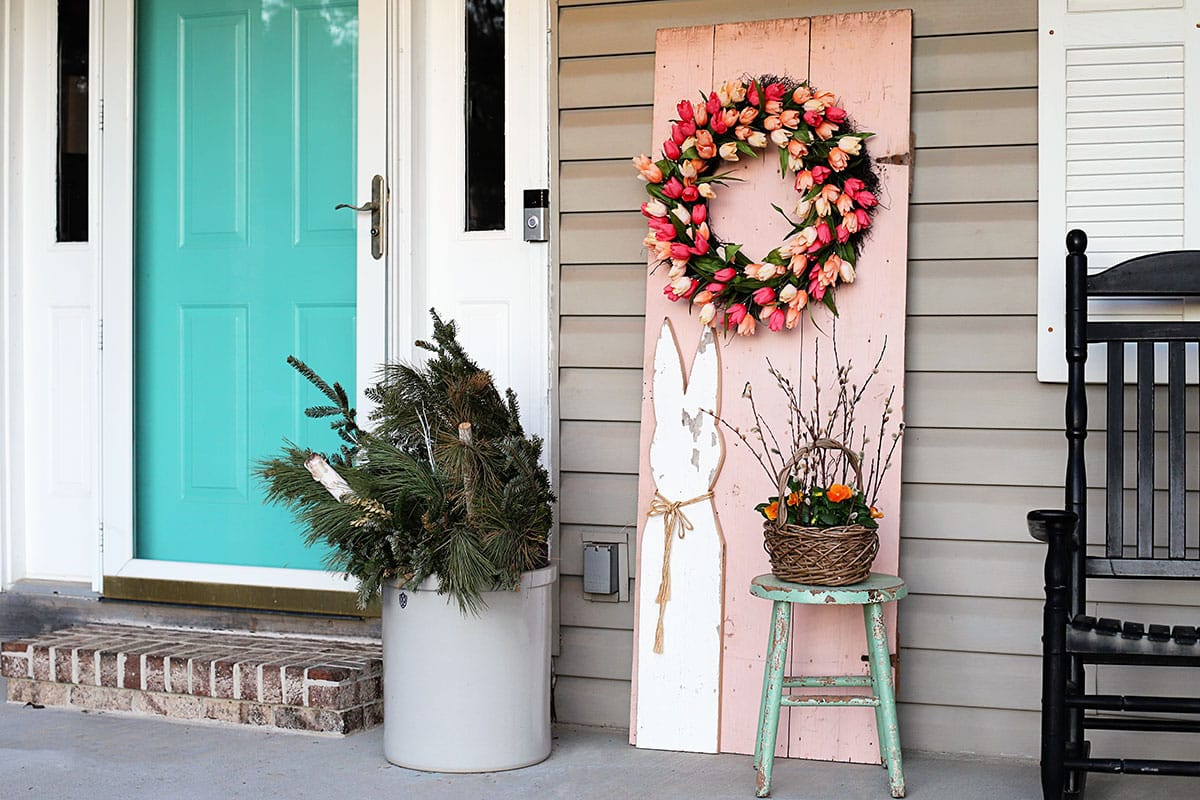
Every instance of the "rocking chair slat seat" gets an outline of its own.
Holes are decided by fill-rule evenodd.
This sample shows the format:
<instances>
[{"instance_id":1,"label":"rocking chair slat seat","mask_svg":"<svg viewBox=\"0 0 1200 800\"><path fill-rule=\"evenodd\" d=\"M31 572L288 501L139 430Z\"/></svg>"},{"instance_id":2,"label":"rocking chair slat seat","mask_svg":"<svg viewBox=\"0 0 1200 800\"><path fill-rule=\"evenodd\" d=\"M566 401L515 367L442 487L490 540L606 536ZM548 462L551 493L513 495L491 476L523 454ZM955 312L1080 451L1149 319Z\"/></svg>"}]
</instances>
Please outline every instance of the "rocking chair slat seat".
<instances>
[{"instance_id":1,"label":"rocking chair slat seat","mask_svg":"<svg viewBox=\"0 0 1200 800\"><path fill-rule=\"evenodd\" d=\"M1200 580L1199 520L1188 518L1189 459L1188 404L1195 404L1194 383L1200 364L1200 322L1158 319L1111 321L1089 319L1089 301L1094 298L1200 297L1200 251L1177 251L1135 258L1093 275L1087 271L1086 235L1077 229L1068 235L1066 264L1067 456L1065 508L1031 511L1028 518L1030 535L1048 545L1045 566L1046 601L1043 625L1042 778L1044 800L1082 799L1088 772L1200 776L1200 762L1094 757L1085 730L1200 733L1200 719L1147 717L1147 713L1200 715L1200 698L1090 695L1083 690L1089 683L1085 667L1098 664L1156 667L1200 667L1200 644L1195 626L1154 624L1086 615L1089 582L1113 580L1189 580ZM1090 435L1086 381L1089 356L1101 362L1093 377L1104 377L1103 409L1091 419L1101 424L1104 464L1099 476L1105 495L1101 512L1089 515L1085 447ZM1088 520L1104 529L1089 538ZM1102 543L1102 552L1088 553L1090 542ZM1165 488L1166 504L1157 503Z\"/></svg>"},{"instance_id":2,"label":"rocking chair slat seat","mask_svg":"<svg viewBox=\"0 0 1200 800\"><path fill-rule=\"evenodd\" d=\"M1149 658L1155 665L1200 666L1200 646L1195 635L1195 629L1176 625L1176 630L1185 635L1180 639L1172 638L1172 628L1165 625L1150 625L1150 634L1143 623L1105 619L1099 621L1087 615L1077 615L1071 620L1066 637L1066 651L1081 656L1085 662L1115 664L1124 663L1145 664Z\"/></svg>"}]
</instances>

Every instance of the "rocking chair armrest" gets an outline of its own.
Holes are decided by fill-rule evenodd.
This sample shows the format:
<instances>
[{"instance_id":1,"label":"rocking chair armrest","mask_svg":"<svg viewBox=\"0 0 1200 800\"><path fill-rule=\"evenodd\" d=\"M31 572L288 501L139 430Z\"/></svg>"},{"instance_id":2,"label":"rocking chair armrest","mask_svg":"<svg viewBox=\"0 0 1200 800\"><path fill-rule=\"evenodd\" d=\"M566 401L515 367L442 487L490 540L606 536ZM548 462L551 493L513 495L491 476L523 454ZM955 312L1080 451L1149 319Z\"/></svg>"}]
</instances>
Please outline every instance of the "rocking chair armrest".
<instances>
[{"instance_id":1,"label":"rocking chair armrest","mask_svg":"<svg viewBox=\"0 0 1200 800\"><path fill-rule=\"evenodd\" d=\"M1073 534L1078 523L1078 515L1073 512L1060 509L1041 509L1028 512L1027 517L1028 528L1031 536L1038 541L1049 543L1053 540L1065 539L1065 543L1071 547L1074 543Z\"/></svg>"}]
</instances>

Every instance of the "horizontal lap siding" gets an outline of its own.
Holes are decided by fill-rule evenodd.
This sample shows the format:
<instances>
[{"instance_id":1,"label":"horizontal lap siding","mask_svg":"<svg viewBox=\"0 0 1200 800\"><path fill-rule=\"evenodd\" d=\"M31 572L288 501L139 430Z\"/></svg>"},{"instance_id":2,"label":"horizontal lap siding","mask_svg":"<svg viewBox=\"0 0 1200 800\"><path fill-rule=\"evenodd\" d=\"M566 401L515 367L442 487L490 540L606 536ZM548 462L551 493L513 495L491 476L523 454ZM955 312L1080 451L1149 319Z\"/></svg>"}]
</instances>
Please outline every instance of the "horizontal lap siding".
<instances>
[{"instance_id":1,"label":"horizontal lap siding","mask_svg":"<svg viewBox=\"0 0 1200 800\"><path fill-rule=\"evenodd\" d=\"M1062 387L1036 381L1037 90L1036 3L966 3L946 1L904 3L914 8L913 125L916 146L910 226L905 474L901 565L914 593L902 603L900 691L905 745L928 750L1035 756L1038 748L1039 639L1042 550L1024 531L1026 509L1060 503L1063 463ZM556 694L560 720L627 726L633 604L591 602L582 593L581 549L590 534L635 533L645 267L639 206L643 198L628 158L649 150L655 28L794 16L792 2L734 4L718 0L628 2L559 1L556 21L558 156L555 190L559 213L559 395L562 478L562 645ZM1185 623L1200 600L1200 589L1173 592L1169 606L1143 607L1164 595L1125 584L1097 593L1096 612ZM804 13L819 14L896 7L894 3L828 1L804 6ZM1180 749L1166 736L1159 745Z\"/></svg>"}]
</instances>

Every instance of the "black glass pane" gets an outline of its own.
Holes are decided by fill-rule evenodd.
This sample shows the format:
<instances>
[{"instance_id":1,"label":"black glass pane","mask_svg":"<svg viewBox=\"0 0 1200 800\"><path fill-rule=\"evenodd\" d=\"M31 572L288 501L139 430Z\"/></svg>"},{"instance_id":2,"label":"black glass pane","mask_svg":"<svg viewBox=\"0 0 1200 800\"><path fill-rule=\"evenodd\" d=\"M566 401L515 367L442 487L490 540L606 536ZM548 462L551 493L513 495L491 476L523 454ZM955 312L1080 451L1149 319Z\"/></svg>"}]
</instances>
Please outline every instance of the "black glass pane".
<instances>
[{"instance_id":1,"label":"black glass pane","mask_svg":"<svg viewBox=\"0 0 1200 800\"><path fill-rule=\"evenodd\" d=\"M466 230L503 230L505 209L505 125L504 0L466 0L466 90L465 113L466 147Z\"/></svg>"},{"instance_id":2,"label":"black glass pane","mask_svg":"<svg viewBox=\"0 0 1200 800\"><path fill-rule=\"evenodd\" d=\"M57 242L87 241L88 215L88 94L89 14L88 0L59 0L57 56L58 74L58 124L56 154Z\"/></svg>"}]
</instances>

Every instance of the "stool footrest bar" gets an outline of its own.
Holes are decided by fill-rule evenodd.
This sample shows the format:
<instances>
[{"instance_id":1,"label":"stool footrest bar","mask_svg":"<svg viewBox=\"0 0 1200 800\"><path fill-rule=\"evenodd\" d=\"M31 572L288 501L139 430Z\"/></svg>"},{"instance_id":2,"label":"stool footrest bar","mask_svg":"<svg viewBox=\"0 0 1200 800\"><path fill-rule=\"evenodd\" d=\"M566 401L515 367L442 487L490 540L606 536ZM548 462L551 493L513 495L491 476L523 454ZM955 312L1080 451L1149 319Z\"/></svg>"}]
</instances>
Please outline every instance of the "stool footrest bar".
<instances>
[{"instance_id":1,"label":"stool footrest bar","mask_svg":"<svg viewBox=\"0 0 1200 800\"><path fill-rule=\"evenodd\" d=\"M792 707L874 707L879 705L879 700L875 696L861 695L804 695L800 696L786 696L781 699L781 705Z\"/></svg>"},{"instance_id":2,"label":"stool footrest bar","mask_svg":"<svg viewBox=\"0 0 1200 800\"><path fill-rule=\"evenodd\" d=\"M866 675L848 675L846 676L799 676L785 677L782 684L786 688L817 688L840 687L867 687L872 686L871 677Z\"/></svg>"}]
</instances>

